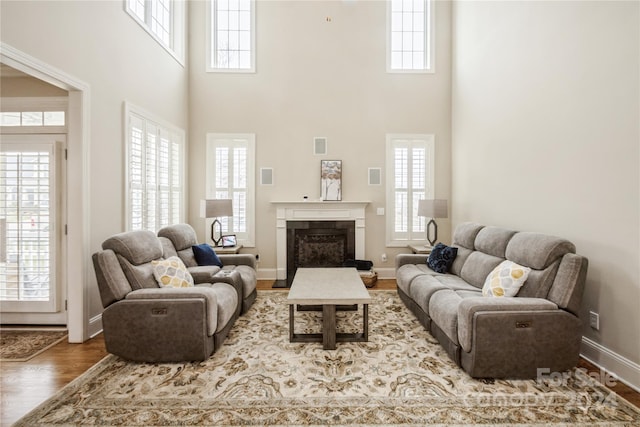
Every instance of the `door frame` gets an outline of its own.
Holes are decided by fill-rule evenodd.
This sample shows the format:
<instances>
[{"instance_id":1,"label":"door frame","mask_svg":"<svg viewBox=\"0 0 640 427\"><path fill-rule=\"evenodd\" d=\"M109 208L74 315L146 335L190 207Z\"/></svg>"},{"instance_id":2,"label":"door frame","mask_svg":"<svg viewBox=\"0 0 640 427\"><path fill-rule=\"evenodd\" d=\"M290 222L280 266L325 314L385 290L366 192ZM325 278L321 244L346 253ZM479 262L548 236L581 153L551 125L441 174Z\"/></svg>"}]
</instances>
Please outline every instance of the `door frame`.
<instances>
[{"instance_id":1,"label":"door frame","mask_svg":"<svg viewBox=\"0 0 640 427\"><path fill-rule=\"evenodd\" d=\"M89 186L90 108L90 88L89 84L3 42L0 42L0 62L50 84L68 91L67 134L67 148L68 152L67 171L68 182L67 191L67 253L64 262L67 275L67 323L69 342L76 343L84 342L101 329L101 319L88 319L88 285L93 282L88 278L91 271L90 254L89 203L90 199Z\"/></svg>"}]
</instances>

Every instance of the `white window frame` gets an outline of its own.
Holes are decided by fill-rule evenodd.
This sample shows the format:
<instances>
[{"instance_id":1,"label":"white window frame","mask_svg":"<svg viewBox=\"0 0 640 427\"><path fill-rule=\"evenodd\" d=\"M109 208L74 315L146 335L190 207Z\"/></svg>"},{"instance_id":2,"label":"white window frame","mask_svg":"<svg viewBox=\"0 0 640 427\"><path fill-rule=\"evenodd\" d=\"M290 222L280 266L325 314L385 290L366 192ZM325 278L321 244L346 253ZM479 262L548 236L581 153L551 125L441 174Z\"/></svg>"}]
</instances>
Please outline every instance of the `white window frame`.
<instances>
[{"instance_id":1,"label":"white window frame","mask_svg":"<svg viewBox=\"0 0 640 427\"><path fill-rule=\"evenodd\" d=\"M164 226L174 223L185 223L185 169L186 161L185 138L185 131L163 120L144 110L125 101L124 107L125 155L125 221L127 230L147 229L156 232ZM132 207L132 190L137 189L142 191L142 201L146 201L146 187L148 183L144 178L146 171L142 170L143 182L136 183L132 181L131 165L132 159L132 123L133 119L142 121L145 128L150 125L158 128L158 134L168 135L170 146L168 150L169 155L168 164L171 165L174 160L171 151L171 144L177 144L177 166L170 166L166 176L175 176L180 182L176 183L169 178L169 183L163 190L169 193L169 205L177 206L178 214L172 217L167 213L168 221L162 222L163 214L159 201L156 199L155 210L156 223L154 228L148 228L148 219L144 220L146 208L142 208L143 223L142 227L134 227ZM143 143L142 157L146 151L146 131L143 129L142 145ZM155 191L160 192L160 179L156 178ZM157 160L159 151L156 147L155 157ZM157 175L159 164L156 163L155 167ZM174 196L175 192L179 195Z\"/></svg>"},{"instance_id":2,"label":"white window frame","mask_svg":"<svg viewBox=\"0 0 640 427\"><path fill-rule=\"evenodd\" d=\"M229 221L225 218L220 218L224 234L236 234L237 242L245 247L255 247L255 188L256 184L255 171L255 134L239 134L207 133L206 162L206 199L215 199L221 192L237 190L231 188L232 184L227 188L216 188L216 167L217 163L216 150L221 147L231 148L246 147L247 151L245 184L247 189L240 188L236 191L244 191L246 201L244 222L246 227L246 231L235 230L233 224L237 221ZM210 239L210 231L212 219L206 219L205 235L208 243L212 243ZM234 217L240 214L235 200L234 199ZM230 170L230 176L234 171ZM233 181L229 176L229 182Z\"/></svg>"},{"instance_id":3,"label":"white window frame","mask_svg":"<svg viewBox=\"0 0 640 427\"><path fill-rule=\"evenodd\" d=\"M220 67L217 63L217 51L216 26L215 28L216 5L219 0L207 0L206 5L206 71L209 72L234 73L256 73L256 24L255 11L257 2L254 0L247 0L250 4L250 19L251 31L250 42L251 46L250 55L250 61L251 63L249 68L234 68Z\"/></svg>"},{"instance_id":4,"label":"white window frame","mask_svg":"<svg viewBox=\"0 0 640 427\"><path fill-rule=\"evenodd\" d=\"M412 0L415 1L420 1L424 3L425 17L423 25L425 29L424 34L424 38L422 41L424 48L424 62L422 67L416 68L396 68L392 67L392 49L393 45L392 40L392 1L398 1L402 2L402 0L387 0L387 73L435 73L435 21L434 17L435 13L435 0Z\"/></svg>"},{"instance_id":5,"label":"white window frame","mask_svg":"<svg viewBox=\"0 0 640 427\"><path fill-rule=\"evenodd\" d=\"M431 134L386 134L386 184L387 188L386 197L387 201L386 206L386 246L391 247L405 247L409 244L424 244L426 237L425 219L417 216L418 202L414 198L414 194L424 193L423 199L434 199L435 171L435 136ZM395 148L425 148L425 162L423 171L425 182L425 188L416 188L411 182L412 173L410 159L407 165L407 187L403 190L396 189L395 182L396 173L395 156ZM405 218L407 226L407 231L403 232L395 230L396 208L396 191L407 191L408 212L414 213ZM413 225L417 220L417 230L413 229Z\"/></svg>"},{"instance_id":6,"label":"white window frame","mask_svg":"<svg viewBox=\"0 0 640 427\"><path fill-rule=\"evenodd\" d=\"M128 14L181 65L185 67L186 43L186 9L185 0L169 0L171 8L170 13L170 19L169 40L167 44L158 33L157 35L152 28L152 6L153 0L139 0L143 5L144 19L139 16L131 7L131 3L137 0L124 0L124 10Z\"/></svg>"}]
</instances>

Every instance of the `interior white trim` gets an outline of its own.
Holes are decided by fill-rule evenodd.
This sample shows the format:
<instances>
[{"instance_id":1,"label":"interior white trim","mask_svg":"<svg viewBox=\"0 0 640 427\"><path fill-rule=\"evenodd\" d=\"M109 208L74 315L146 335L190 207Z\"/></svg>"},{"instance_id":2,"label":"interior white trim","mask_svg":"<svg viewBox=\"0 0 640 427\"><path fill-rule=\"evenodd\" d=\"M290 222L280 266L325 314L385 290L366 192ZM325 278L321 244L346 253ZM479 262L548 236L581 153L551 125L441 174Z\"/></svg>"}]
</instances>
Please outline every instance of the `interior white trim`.
<instances>
[{"instance_id":1,"label":"interior white trim","mask_svg":"<svg viewBox=\"0 0 640 427\"><path fill-rule=\"evenodd\" d=\"M622 356L594 341L589 338L582 336L581 356L585 359L602 369L606 370L620 381L640 393L640 365Z\"/></svg>"},{"instance_id":2,"label":"interior white trim","mask_svg":"<svg viewBox=\"0 0 640 427\"><path fill-rule=\"evenodd\" d=\"M69 91L67 123L67 145L68 153L67 172L68 176L67 211L67 221L68 225L66 266L67 272L67 292L68 310L67 325L69 332L69 342L78 343L88 340L88 298L87 285L91 283L89 274L91 270L90 260L89 219L89 174L90 106L90 85L40 60L5 43L0 42L0 62L59 88Z\"/></svg>"},{"instance_id":3,"label":"interior white trim","mask_svg":"<svg viewBox=\"0 0 640 427\"><path fill-rule=\"evenodd\" d=\"M287 221L303 220L307 221L322 220L355 221L355 259L364 259L365 249L365 208L371 202L346 202L342 201L336 202L325 201L291 202L281 202L273 201L276 208L276 251L277 257L276 261L277 267L276 276L278 280L285 280L287 273Z\"/></svg>"}]
</instances>

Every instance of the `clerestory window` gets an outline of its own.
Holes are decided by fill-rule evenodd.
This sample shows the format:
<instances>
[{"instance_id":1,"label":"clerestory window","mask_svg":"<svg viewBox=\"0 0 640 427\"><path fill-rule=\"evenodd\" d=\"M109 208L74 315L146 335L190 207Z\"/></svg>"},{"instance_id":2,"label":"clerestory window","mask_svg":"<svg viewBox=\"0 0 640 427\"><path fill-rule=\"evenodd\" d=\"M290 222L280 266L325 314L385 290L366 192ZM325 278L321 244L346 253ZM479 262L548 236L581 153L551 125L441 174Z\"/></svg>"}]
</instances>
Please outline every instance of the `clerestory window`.
<instances>
[{"instance_id":1,"label":"clerestory window","mask_svg":"<svg viewBox=\"0 0 640 427\"><path fill-rule=\"evenodd\" d=\"M184 66L185 52L185 4L184 0L125 0L125 11L140 25L164 48Z\"/></svg>"},{"instance_id":2,"label":"clerestory window","mask_svg":"<svg viewBox=\"0 0 640 427\"><path fill-rule=\"evenodd\" d=\"M388 23L387 60L387 72L434 72L434 61L433 0L389 0L387 14Z\"/></svg>"},{"instance_id":3,"label":"clerestory window","mask_svg":"<svg viewBox=\"0 0 640 427\"><path fill-rule=\"evenodd\" d=\"M207 71L218 72L255 72L255 0L209 0L207 15L208 19L207 24L208 29L207 40Z\"/></svg>"}]
</instances>

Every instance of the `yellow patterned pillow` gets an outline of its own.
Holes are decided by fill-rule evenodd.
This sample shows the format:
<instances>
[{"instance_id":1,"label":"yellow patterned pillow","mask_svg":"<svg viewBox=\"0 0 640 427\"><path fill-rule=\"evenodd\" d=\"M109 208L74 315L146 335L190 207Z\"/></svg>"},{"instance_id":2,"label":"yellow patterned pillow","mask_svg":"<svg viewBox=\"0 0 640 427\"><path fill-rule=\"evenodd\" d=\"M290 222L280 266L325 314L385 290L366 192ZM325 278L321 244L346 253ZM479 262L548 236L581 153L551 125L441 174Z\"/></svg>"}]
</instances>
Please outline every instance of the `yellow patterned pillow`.
<instances>
[{"instance_id":1,"label":"yellow patterned pillow","mask_svg":"<svg viewBox=\"0 0 640 427\"><path fill-rule=\"evenodd\" d=\"M172 256L164 260L152 261L154 276L160 287L172 287L176 288L185 287L194 287L194 280L181 259L176 256Z\"/></svg>"},{"instance_id":2,"label":"yellow patterned pillow","mask_svg":"<svg viewBox=\"0 0 640 427\"><path fill-rule=\"evenodd\" d=\"M524 267L506 259L496 267L487 277L482 290L483 296L504 297L511 297L516 296L519 290L525 282L532 268Z\"/></svg>"}]
</instances>

